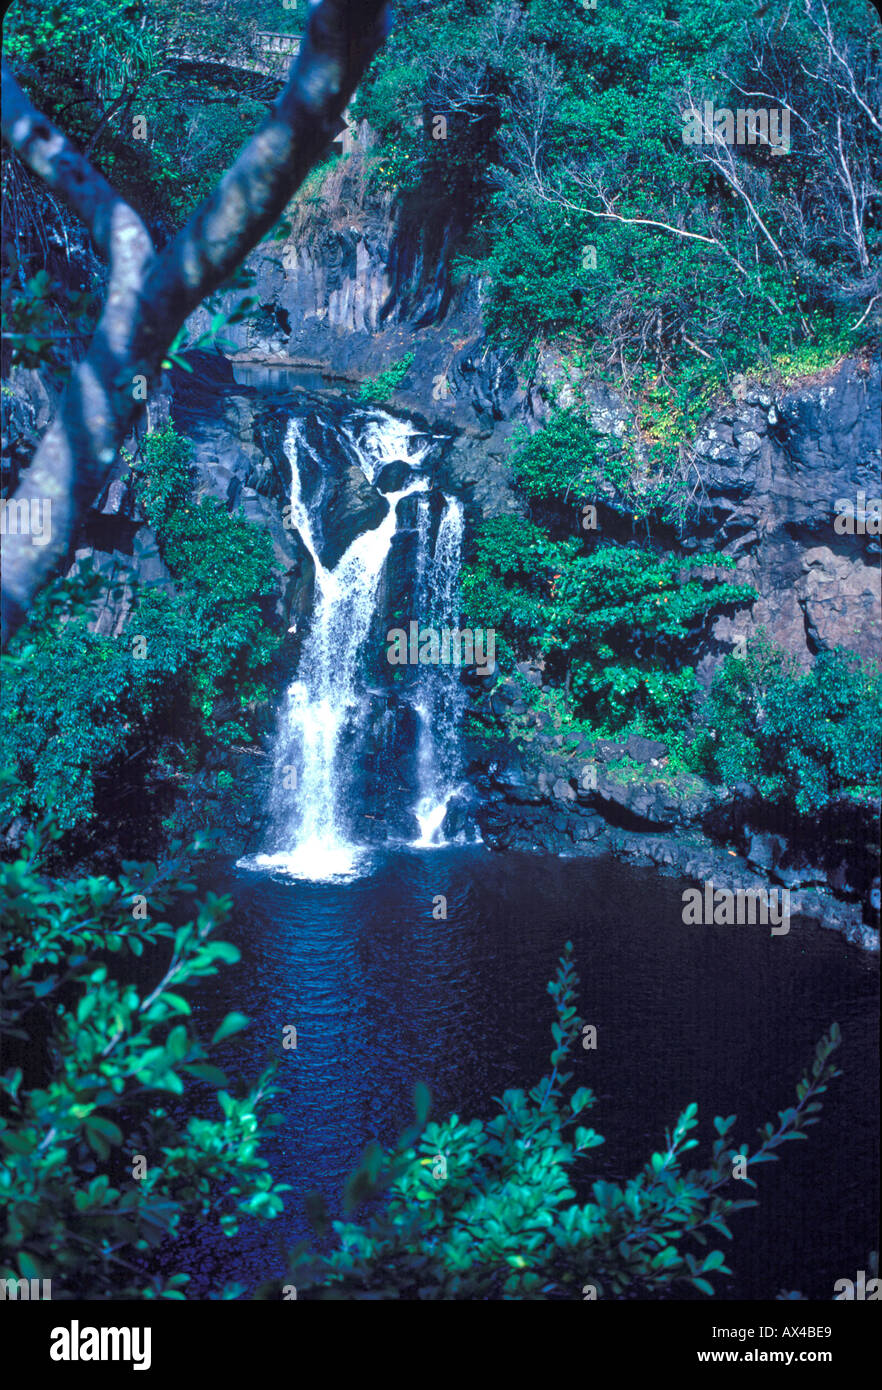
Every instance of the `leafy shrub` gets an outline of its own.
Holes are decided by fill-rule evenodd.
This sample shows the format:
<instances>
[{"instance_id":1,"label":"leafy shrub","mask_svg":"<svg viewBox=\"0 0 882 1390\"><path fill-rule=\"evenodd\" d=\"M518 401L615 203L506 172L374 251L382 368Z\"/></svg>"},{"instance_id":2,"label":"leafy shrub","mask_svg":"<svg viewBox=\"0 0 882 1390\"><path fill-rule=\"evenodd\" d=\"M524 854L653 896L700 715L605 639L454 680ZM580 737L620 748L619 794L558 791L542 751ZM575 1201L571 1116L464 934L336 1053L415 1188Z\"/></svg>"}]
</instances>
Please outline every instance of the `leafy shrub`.
<instances>
[{"instance_id":1,"label":"leafy shrub","mask_svg":"<svg viewBox=\"0 0 882 1390\"><path fill-rule=\"evenodd\" d=\"M631 444L606 437L592 426L583 407L571 406L553 411L544 427L529 436L522 431L513 438L512 463L516 480L532 501L561 500L577 505L614 489L623 506L636 520L644 520L657 511L665 521L681 521L685 505L685 483L679 472L677 451L653 443L647 447L648 461L641 464Z\"/></svg>"},{"instance_id":2,"label":"leafy shrub","mask_svg":"<svg viewBox=\"0 0 882 1390\"><path fill-rule=\"evenodd\" d=\"M744 1181L755 1189L754 1166L778 1159L775 1150L816 1122L820 1096L838 1072L830 1059L841 1039L836 1023L819 1043L811 1070L797 1085L797 1102L760 1130L760 1144L751 1152L731 1136L737 1117L717 1118L710 1162L702 1169L686 1168L683 1156L696 1146L697 1104L689 1104L639 1175L623 1185L591 1180L584 1156L604 1140L581 1121L596 1102L590 1087L571 1088L576 1049L584 1027L577 1013L576 978L568 942L550 989L555 1009L551 1070L530 1091L506 1090L492 1119L464 1122L456 1114L439 1124L427 1124L428 1094L417 1087L417 1122L390 1154L371 1144L347 1186L347 1216L363 1201L384 1195L384 1201L364 1222L334 1221L335 1247L327 1254L297 1250L290 1269L300 1297L321 1299L516 1300L658 1297L685 1283L711 1297L714 1274L730 1274L722 1249L707 1249L708 1236L730 1238L729 1215L757 1203L725 1195L733 1182L733 1162L743 1156ZM326 1233L326 1215L318 1198L312 1207L318 1233Z\"/></svg>"},{"instance_id":3,"label":"leafy shrub","mask_svg":"<svg viewBox=\"0 0 882 1390\"><path fill-rule=\"evenodd\" d=\"M214 934L229 912L230 900L210 894L187 913L181 910L194 888L187 880L187 857L178 852L160 865L127 863L117 878L97 876L62 881L41 871L40 860L47 840L59 836L59 827L50 822L28 835L25 850L13 862L0 864L0 952L3 975L3 1074L0 1078L0 1190L6 1218L0 1236L0 1278L52 1278L52 1298L184 1298L188 1273L153 1274L151 1252L178 1235L187 1220L211 1221L233 1237L243 1216L270 1219L281 1211L284 1185L275 1182L258 1150L273 1085L269 1070L238 1100L213 1057L218 1047L249 1021L239 1013L227 1014L209 1045L202 1042L187 1019L192 1008L180 989L238 960L238 950ZM231 1285L219 1296L234 1297L241 1289Z\"/></svg>"},{"instance_id":4,"label":"leafy shrub","mask_svg":"<svg viewBox=\"0 0 882 1390\"><path fill-rule=\"evenodd\" d=\"M572 493L577 501L590 494L593 480L602 470L602 451L606 440L572 407L555 411L545 426L530 436L522 432L513 437L512 463L516 480L531 499L568 498Z\"/></svg>"},{"instance_id":5,"label":"leafy shrub","mask_svg":"<svg viewBox=\"0 0 882 1390\"><path fill-rule=\"evenodd\" d=\"M369 378L362 383L358 395L359 400L365 402L386 402L400 386L412 365L415 355L414 351L410 351L375 378Z\"/></svg>"},{"instance_id":6,"label":"leafy shrub","mask_svg":"<svg viewBox=\"0 0 882 1390\"><path fill-rule=\"evenodd\" d=\"M837 797L879 795L882 769L882 673L878 667L842 650L820 653L808 672L761 632L748 641L744 658L728 657L716 677L703 713L702 734L696 753L698 765L717 780L729 784L749 782L769 801L793 803L801 813L817 812Z\"/></svg>"},{"instance_id":7,"label":"leafy shrub","mask_svg":"<svg viewBox=\"0 0 882 1390\"><path fill-rule=\"evenodd\" d=\"M878 339L878 232L872 194L854 210L838 153L844 140L852 186L878 186L879 134L863 112L878 105L877 20L866 0L842 0L831 15L831 50L818 0L757 22L753 0L690 0L673 23L662 0L626 0L592 9L537 0L523 6L401 0L395 28L360 86L357 107L382 137L375 159L386 186L397 186L407 207L419 197L433 207L447 234L441 255L480 278L483 316L493 338L531 359L548 344L583 355L585 368L631 387L638 403L662 395L683 426L697 405L735 369L788 370L809 349L819 367ZM759 145L733 148L726 178L718 153L684 145L682 114L694 100L711 99L718 109L744 107L746 91L766 91L771 105L792 107L795 136L787 158L771 158ZM842 62L860 74L857 93L841 105ZM448 139L432 139L431 124L438 115L451 122Z\"/></svg>"},{"instance_id":8,"label":"leafy shrub","mask_svg":"<svg viewBox=\"0 0 882 1390\"><path fill-rule=\"evenodd\" d=\"M191 443L177 432L170 422L164 429L151 431L144 442L144 463L136 469L138 495L146 517L150 525L158 530L167 525L171 517L189 502L193 477L193 449Z\"/></svg>"},{"instance_id":9,"label":"leafy shrub","mask_svg":"<svg viewBox=\"0 0 882 1390\"><path fill-rule=\"evenodd\" d=\"M755 596L749 587L707 579L694 573L713 565L722 570L735 568L733 559L715 554L691 557L661 556L640 547L600 545L589 554L581 553L578 540L551 541L543 528L519 518L504 517L489 521L479 533L476 558L464 573L463 592L470 623L497 630L497 651L504 665L518 656L544 655L550 680L563 686L572 700L573 713L615 731L640 723L647 731L682 730L690 715L697 682L688 656L714 613Z\"/></svg>"},{"instance_id":10,"label":"leafy shrub","mask_svg":"<svg viewBox=\"0 0 882 1390\"><path fill-rule=\"evenodd\" d=\"M129 637L112 638L89 630L92 605L105 590L102 576L84 571L43 595L9 652L2 657L3 689L0 711L4 756L0 803L6 821L19 814L30 820L52 810L57 826L64 831L87 825L94 818L97 787L119 776L129 755L155 746L168 726L185 663L181 633L174 628L174 602L167 600L155 628L145 620L138 627L147 637L145 658L135 659Z\"/></svg>"},{"instance_id":11,"label":"leafy shrub","mask_svg":"<svg viewBox=\"0 0 882 1390\"><path fill-rule=\"evenodd\" d=\"M178 585L175 606L180 632L181 650L188 672L191 697L204 735L226 742L249 737L240 721L219 725L213 715L215 704L224 696L245 717L249 704L267 699L266 670L280 639L268 621L267 601L277 586L277 569L269 536L213 499L191 500L192 446L170 423L164 430L151 432L145 443L144 461L135 472L148 519L155 528L160 551ZM155 631L161 627L155 615L167 613L168 601L156 593L142 600L140 614Z\"/></svg>"},{"instance_id":12,"label":"leafy shrub","mask_svg":"<svg viewBox=\"0 0 882 1390\"><path fill-rule=\"evenodd\" d=\"M29 819L52 810L63 831L86 826L94 820L98 783L126 795L132 775L164 756L177 767L210 740L222 743L247 742L253 737L252 708L268 698L267 671L281 635L273 628L267 602L276 585L277 573L269 536L211 499L191 500L192 446L170 426L147 436L144 461L136 471L138 491L176 585L174 594L162 589L141 589L121 634L113 638L88 630L107 587L99 575L83 573L58 584L43 598L3 661L4 687L0 710L7 778L0 790L0 810L8 820L18 813Z\"/></svg>"}]
</instances>

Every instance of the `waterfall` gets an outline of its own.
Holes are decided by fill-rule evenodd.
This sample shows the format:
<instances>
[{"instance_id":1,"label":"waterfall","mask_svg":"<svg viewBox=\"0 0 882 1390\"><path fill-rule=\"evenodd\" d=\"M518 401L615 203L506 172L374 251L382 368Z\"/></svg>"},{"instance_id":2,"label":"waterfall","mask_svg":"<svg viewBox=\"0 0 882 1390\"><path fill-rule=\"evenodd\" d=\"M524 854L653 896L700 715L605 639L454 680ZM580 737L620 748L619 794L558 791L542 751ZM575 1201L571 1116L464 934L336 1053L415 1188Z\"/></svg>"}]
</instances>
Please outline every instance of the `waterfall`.
<instances>
[{"instance_id":1,"label":"waterfall","mask_svg":"<svg viewBox=\"0 0 882 1390\"><path fill-rule=\"evenodd\" d=\"M411 471L398 490L384 494L387 510L379 525L358 535L331 569L321 563L320 518L304 498L303 471L307 464L323 463L309 442L302 419L289 420L285 448L292 470L290 517L315 567L314 608L294 677L286 693L278 724L271 803L274 843L271 849L242 862L245 867L281 870L297 877L321 880L355 875L367 852L351 828L357 818L357 768L375 690L369 691L365 672L370 666L369 636L376 636L377 604L383 574L399 524L401 501L417 493L415 550L408 600L420 622L457 626L463 514L459 502L446 496L433 546L430 484L424 466L432 442L408 423L379 411L359 412L339 423L338 439L371 483L385 464L406 461ZM413 817L419 828L418 845L439 844L441 825L458 774L458 724L464 696L456 670L423 665L408 673L409 688L389 694L389 703L400 709L410 705L416 717L416 747L409 750L418 785Z\"/></svg>"},{"instance_id":2,"label":"waterfall","mask_svg":"<svg viewBox=\"0 0 882 1390\"><path fill-rule=\"evenodd\" d=\"M458 730L466 693L453 670L440 666L421 666L415 709L419 719L418 763L420 796L414 811L422 832L418 844L425 846L440 843L441 829L450 799L458 788L459 758ZM445 497L445 509L440 522L431 563L419 566L416 577L419 609L424 621L438 628L458 627L460 610L459 578L464 522L462 506L456 499Z\"/></svg>"}]
</instances>

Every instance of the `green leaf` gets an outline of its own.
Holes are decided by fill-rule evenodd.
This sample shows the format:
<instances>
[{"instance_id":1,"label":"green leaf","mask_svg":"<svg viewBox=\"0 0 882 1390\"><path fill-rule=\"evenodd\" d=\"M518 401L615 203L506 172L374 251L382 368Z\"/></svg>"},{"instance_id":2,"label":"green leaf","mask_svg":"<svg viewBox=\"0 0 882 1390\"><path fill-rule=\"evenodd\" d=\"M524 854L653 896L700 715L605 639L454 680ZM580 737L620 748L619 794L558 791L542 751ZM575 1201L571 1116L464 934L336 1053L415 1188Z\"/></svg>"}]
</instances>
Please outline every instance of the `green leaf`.
<instances>
[{"instance_id":1,"label":"green leaf","mask_svg":"<svg viewBox=\"0 0 882 1390\"><path fill-rule=\"evenodd\" d=\"M194 1076L215 1086L226 1086L228 1082L225 1072L214 1064L199 1062L185 1064L183 1070Z\"/></svg>"},{"instance_id":2,"label":"green leaf","mask_svg":"<svg viewBox=\"0 0 882 1390\"><path fill-rule=\"evenodd\" d=\"M85 1119L85 1124L90 1128L105 1136L112 1145L119 1146L123 1141L123 1134L119 1127L113 1122L99 1115L91 1114Z\"/></svg>"},{"instance_id":3,"label":"green leaf","mask_svg":"<svg viewBox=\"0 0 882 1390\"><path fill-rule=\"evenodd\" d=\"M21 1273L22 1277L29 1279L40 1279L44 1277L43 1266L26 1251L19 1251L17 1258L18 1266Z\"/></svg>"},{"instance_id":4,"label":"green leaf","mask_svg":"<svg viewBox=\"0 0 882 1390\"><path fill-rule=\"evenodd\" d=\"M164 991L161 996L162 1001L167 1004L177 1013L185 1015L190 1015L192 1011L189 1002L182 996L170 991Z\"/></svg>"},{"instance_id":5,"label":"green leaf","mask_svg":"<svg viewBox=\"0 0 882 1390\"><path fill-rule=\"evenodd\" d=\"M715 1290L710 1282L700 1277L694 1277L691 1281L694 1286L707 1295L712 1297L715 1296Z\"/></svg>"},{"instance_id":6,"label":"green leaf","mask_svg":"<svg viewBox=\"0 0 882 1390\"><path fill-rule=\"evenodd\" d=\"M240 1031L248 1026L250 1021L246 1015L236 1011L228 1013L214 1034L211 1043L215 1044Z\"/></svg>"}]
</instances>

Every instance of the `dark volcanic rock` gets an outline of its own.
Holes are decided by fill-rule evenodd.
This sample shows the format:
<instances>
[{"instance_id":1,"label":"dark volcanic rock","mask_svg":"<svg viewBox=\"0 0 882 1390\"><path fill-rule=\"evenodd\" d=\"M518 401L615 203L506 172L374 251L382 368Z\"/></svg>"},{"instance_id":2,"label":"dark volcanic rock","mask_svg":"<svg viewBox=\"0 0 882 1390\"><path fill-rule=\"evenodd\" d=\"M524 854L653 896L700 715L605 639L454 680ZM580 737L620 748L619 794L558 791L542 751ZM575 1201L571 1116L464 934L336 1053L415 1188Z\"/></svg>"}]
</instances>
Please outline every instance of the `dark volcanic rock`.
<instances>
[{"instance_id":1,"label":"dark volcanic rock","mask_svg":"<svg viewBox=\"0 0 882 1390\"><path fill-rule=\"evenodd\" d=\"M626 752L626 745L606 740L598 740L594 746L594 756L601 762L613 762L622 758Z\"/></svg>"},{"instance_id":2,"label":"dark volcanic rock","mask_svg":"<svg viewBox=\"0 0 882 1390\"><path fill-rule=\"evenodd\" d=\"M329 482L322 510L323 534L319 552L324 568L333 568L358 535L378 527L388 509L388 504L374 486L369 483L356 464L348 464L343 472Z\"/></svg>"},{"instance_id":3,"label":"dark volcanic rock","mask_svg":"<svg viewBox=\"0 0 882 1390\"><path fill-rule=\"evenodd\" d=\"M645 763L663 758L667 755L667 747L662 743L632 734L628 739L626 746L626 751L629 758L638 763Z\"/></svg>"},{"instance_id":4,"label":"dark volcanic rock","mask_svg":"<svg viewBox=\"0 0 882 1390\"><path fill-rule=\"evenodd\" d=\"M402 490L411 474L411 468L405 460L398 460L382 466L375 479L375 486L381 493L394 493Z\"/></svg>"}]
</instances>

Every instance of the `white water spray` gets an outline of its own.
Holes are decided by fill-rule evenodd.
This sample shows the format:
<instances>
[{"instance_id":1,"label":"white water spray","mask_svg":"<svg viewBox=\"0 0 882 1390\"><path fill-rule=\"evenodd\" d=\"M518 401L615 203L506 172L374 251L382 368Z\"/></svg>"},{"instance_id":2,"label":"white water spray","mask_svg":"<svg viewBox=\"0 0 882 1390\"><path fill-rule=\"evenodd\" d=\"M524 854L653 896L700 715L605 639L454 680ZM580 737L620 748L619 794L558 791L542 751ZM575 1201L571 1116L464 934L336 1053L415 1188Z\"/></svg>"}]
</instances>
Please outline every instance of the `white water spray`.
<instances>
[{"instance_id":1,"label":"white water spray","mask_svg":"<svg viewBox=\"0 0 882 1390\"><path fill-rule=\"evenodd\" d=\"M415 707L420 729L417 757L420 795L414 811L422 833L416 843L423 848L443 844L441 832L450 800L458 790L459 758L458 729L466 696L456 671L448 666L422 666ZM445 509L440 522L431 562L417 567L417 591L421 614L425 614L424 620L439 628L458 628L460 607L459 577L464 526L463 506L455 499L445 497Z\"/></svg>"},{"instance_id":2,"label":"white water spray","mask_svg":"<svg viewBox=\"0 0 882 1390\"><path fill-rule=\"evenodd\" d=\"M346 742L353 737L367 714L362 654L375 612L380 580L398 524L398 505L405 496L429 490L426 476L416 476L398 492L385 495L389 507L380 525L356 538L332 570L320 561L312 520L302 496L300 463L303 451L311 451L301 421L292 418L285 440L292 472L291 517L315 565L315 606L310 629L279 720L272 803L281 849L244 861L250 866L277 870L313 880L355 875L366 852L346 832L347 792ZM420 729L417 757L419 797L415 812L422 832L417 844L437 844L456 769L457 722L462 703L457 672L423 667L419 673L415 703ZM428 499L420 498L414 598L428 622L457 623L458 579L463 523L461 504L447 498L433 552L429 551L430 513ZM372 482L384 464L404 458L418 469L432 443L406 422L378 412L355 426L344 424L341 432L366 477Z\"/></svg>"}]
</instances>

